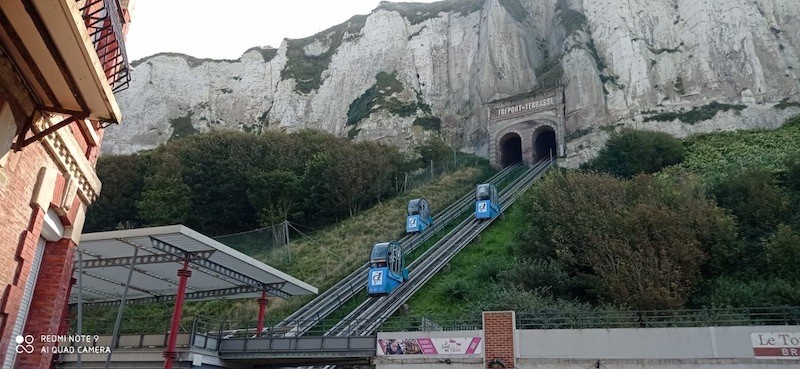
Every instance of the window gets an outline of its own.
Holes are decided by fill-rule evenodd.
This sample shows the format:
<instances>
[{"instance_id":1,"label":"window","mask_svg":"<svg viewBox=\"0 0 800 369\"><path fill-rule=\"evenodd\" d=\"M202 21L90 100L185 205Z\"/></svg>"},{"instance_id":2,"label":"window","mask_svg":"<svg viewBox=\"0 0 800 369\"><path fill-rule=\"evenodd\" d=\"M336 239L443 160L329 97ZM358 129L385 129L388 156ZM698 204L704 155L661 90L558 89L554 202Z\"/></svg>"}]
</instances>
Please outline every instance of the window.
<instances>
[{"instance_id":1,"label":"window","mask_svg":"<svg viewBox=\"0 0 800 369\"><path fill-rule=\"evenodd\" d=\"M392 244L391 247L392 249L390 255L390 269L393 273L397 274L401 274L402 264L401 260L402 252L398 244Z\"/></svg>"}]
</instances>

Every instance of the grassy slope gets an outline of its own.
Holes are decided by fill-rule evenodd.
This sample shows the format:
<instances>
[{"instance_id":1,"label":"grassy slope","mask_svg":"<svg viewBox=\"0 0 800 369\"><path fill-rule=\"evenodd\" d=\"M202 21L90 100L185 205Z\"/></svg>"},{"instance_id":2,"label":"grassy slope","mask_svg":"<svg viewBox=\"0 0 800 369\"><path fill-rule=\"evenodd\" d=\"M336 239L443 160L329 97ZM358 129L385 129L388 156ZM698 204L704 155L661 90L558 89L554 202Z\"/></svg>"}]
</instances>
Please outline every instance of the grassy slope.
<instances>
[{"instance_id":1,"label":"grassy slope","mask_svg":"<svg viewBox=\"0 0 800 369\"><path fill-rule=\"evenodd\" d=\"M416 316L458 314L462 306L485 296L490 295L495 284L494 276L514 259L512 248L517 230L521 222L518 210L513 205L501 219L497 220L491 225L474 241L462 250L449 264L446 268L435 276L416 294L407 302L410 308L409 313Z\"/></svg>"},{"instance_id":2,"label":"grassy slope","mask_svg":"<svg viewBox=\"0 0 800 369\"><path fill-rule=\"evenodd\" d=\"M404 234L404 223L407 201L413 198L424 197L429 200L434 214L468 191L484 175L476 168L466 168L444 177L439 181L413 190L408 193L377 205L324 231L316 233L311 239L301 240L292 243L291 247L294 258L283 270L291 275L323 289L330 286L366 261L373 243L402 238ZM254 257L269 263L271 258L267 252Z\"/></svg>"}]
</instances>

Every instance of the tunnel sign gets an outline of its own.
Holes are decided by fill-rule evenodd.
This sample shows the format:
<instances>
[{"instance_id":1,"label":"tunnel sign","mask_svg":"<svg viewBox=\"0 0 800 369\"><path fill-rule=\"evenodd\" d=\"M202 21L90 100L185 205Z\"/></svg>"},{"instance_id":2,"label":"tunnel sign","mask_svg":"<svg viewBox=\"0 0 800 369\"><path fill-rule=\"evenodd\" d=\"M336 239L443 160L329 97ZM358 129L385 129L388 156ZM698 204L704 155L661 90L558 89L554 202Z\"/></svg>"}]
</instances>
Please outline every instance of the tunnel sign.
<instances>
[{"instance_id":1,"label":"tunnel sign","mask_svg":"<svg viewBox=\"0 0 800 369\"><path fill-rule=\"evenodd\" d=\"M762 359L793 359L800 360L800 332L784 333L777 333L772 332L768 333L751 333L751 341L755 358Z\"/></svg>"},{"instance_id":2,"label":"tunnel sign","mask_svg":"<svg viewBox=\"0 0 800 369\"><path fill-rule=\"evenodd\" d=\"M511 105L492 107L489 109L488 118L492 120L509 118L543 110L553 109L556 105L558 101L555 94L548 96L537 96L516 102Z\"/></svg>"}]
</instances>

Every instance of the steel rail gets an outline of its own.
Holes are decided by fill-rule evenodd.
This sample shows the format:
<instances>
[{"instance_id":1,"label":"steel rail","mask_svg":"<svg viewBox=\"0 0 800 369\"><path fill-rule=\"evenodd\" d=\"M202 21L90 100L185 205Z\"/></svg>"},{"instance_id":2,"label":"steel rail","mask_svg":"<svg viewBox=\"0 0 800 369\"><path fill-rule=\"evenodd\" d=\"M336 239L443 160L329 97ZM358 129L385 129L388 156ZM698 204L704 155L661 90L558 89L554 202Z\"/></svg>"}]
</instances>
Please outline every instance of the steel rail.
<instances>
[{"instance_id":1,"label":"steel rail","mask_svg":"<svg viewBox=\"0 0 800 369\"><path fill-rule=\"evenodd\" d=\"M491 224L492 220L480 220L473 218L467 218L409 266L414 276L410 281L402 285L390 295L366 300L332 328L327 331L325 335L345 336L350 335L369 335L415 293L453 257L476 237L480 232ZM552 165L552 160L544 160L537 163L501 191L500 200L502 210L507 209L518 197L522 193Z\"/></svg>"},{"instance_id":2,"label":"steel rail","mask_svg":"<svg viewBox=\"0 0 800 369\"><path fill-rule=\"evenodd\" d=\"M294 327L293 334L299 336L307 332L325 318L364 289L364 279L369 268L369 263L365 263L357 269L277 324L278 327ZM444 228L461 214L467 211L474 193L470 191L434 216L434 224L425 232L404 236L399 241L405 253L410 253ZM488 179L488 183L499 183L505 180L509 175L522 166L522 164L517 164L503 169Z\"/></svg>"},{"instance_id":3,"label":"steel rail","mask_svg":"<svg viewBox=\"0 0 800 369\"><path fill-rule=\"evenodd\" d=\"M472 218L467 218L410 265L409 269L414 273L414 278L403 284L390 295L366 300L332 328L325 333L326 336L345 336L350 335L365 336L371 334L450 260L462 249L467 245L484 229L490 225L493 219L483 220ZM538 162L501 191L500 200L502 211L506 210L515 200L553 165L554 161L546 159ZM313 366L314 369L331 369L336 365Z\"/></svg>"}]
</instances>

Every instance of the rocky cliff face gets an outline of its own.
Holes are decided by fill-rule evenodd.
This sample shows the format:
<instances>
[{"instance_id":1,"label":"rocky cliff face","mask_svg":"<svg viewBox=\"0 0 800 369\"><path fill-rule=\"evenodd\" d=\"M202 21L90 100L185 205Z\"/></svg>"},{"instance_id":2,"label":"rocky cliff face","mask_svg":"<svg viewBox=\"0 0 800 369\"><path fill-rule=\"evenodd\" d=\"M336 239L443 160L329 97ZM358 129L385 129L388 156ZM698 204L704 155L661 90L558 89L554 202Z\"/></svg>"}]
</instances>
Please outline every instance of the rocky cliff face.
<instances>
[{"instance_id":1,"label":"rocky cliff face","mask_svg":"<svg viewBox=\"0 0 800 369\"><path fill-rule=\"evenodd\" d=\"M789 0L450 0L428 4L383 3L369 15L354 17L347 22L302 40L285 40L278 49L253 48L234 61L200 60L185 55L159 54L136 62L130 89L118 94L124 117L123 125L107 129L103 152L125 153L153 147L170 139L201 131L224 128L246 130L317 128L356 139L378 140L404 147L439 131L458 148L487 155L486 104L490 101L561 84L564 91L568 157L578 162L592 155L609 130L599 127L626 126L664 130L679 135L712 130L775 126L798 111L800 92L800 2ZM683 114L698 108L724 110L706 120Z\"/></svg>"}]
</instances>

